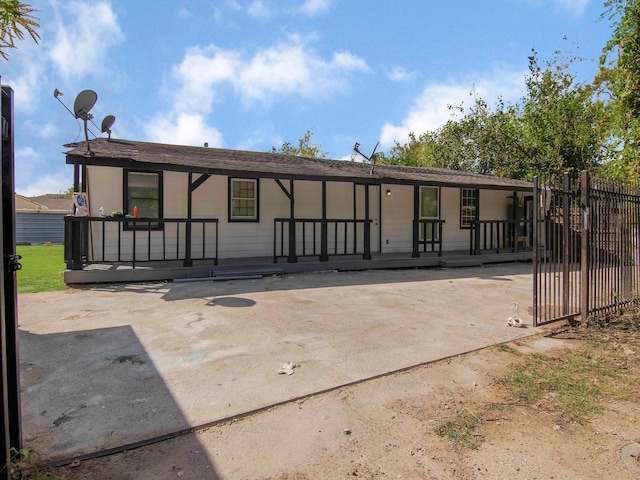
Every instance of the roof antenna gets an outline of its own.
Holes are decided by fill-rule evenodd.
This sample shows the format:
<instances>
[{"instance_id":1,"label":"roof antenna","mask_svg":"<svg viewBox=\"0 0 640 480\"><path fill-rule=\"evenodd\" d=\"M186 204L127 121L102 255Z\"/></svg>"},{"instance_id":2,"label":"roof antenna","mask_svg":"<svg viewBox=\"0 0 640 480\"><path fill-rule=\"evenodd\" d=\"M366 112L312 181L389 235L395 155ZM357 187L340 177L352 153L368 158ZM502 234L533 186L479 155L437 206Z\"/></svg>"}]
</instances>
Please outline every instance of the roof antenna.
<instances>
[{"instance_id":1,"label":"roof antenna","mask_svg":"<svg viewBox=\"0 0 640 480\"><path fill-rule=\"evenodd\" d=\"M357 141L354 146L354 151L359 154L371 163L370 175L374 175L375 161L375 153L379 144L379 142L377 142L370 156L368 157L359 150L360 145Z\"/></svg>"}]
</instances>

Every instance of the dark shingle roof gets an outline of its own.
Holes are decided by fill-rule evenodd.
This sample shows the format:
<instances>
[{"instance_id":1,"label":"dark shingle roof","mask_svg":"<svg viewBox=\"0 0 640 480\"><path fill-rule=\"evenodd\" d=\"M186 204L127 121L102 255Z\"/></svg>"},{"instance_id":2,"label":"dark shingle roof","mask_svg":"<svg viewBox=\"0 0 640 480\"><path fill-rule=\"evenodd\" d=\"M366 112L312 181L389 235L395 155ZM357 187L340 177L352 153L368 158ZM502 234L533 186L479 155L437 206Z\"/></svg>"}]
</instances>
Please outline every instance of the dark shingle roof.
<instances>
[{"instance_id":1,"label":"dark shingle roof","mask_svg":"<svg viewBox=\"0 0 640 480\"><path fill-rule=\"evenodd\" d=\"M82 142L64 145L72 150L66 152L68 164L78 164L112 166L152 170L169 170L251 177L288 178L310 180L353 181L376 184L385 183L446 185L517 190L530 190L533 186L529 182L447 169L377 165L371 173L371 165L348 161L309 158L273 153L244 151L214 148L172 145L115 139L98 138L90 141L93 156L88 154L86 144Z\"/></svg>"}]
</instances>

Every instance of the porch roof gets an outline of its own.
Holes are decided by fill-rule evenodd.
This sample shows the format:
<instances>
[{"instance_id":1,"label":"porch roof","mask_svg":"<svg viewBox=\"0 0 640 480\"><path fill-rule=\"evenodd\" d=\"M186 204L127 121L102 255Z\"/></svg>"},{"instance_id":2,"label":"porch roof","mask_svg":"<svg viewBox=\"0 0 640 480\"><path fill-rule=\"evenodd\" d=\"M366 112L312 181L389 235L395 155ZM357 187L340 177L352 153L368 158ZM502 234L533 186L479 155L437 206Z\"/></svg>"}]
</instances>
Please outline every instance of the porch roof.
<instances>
[{"instance_id":1,"label":"porch roof","mask_svg":"<svg viewBox=\"0 0 640 480\"><path fill-rule=\"evenodd\" d=\"M166 170L257 178L273 178L306 180L349 181L374 184L414 184L529 191L533 188L530 182L447 169L381 165L376 165L372 172L371 165L347 161L309 158L273 153L163 144L117 139L96 138L90 141L91 151L89 155L85 142L67 144L66 164L111 166L144 170Z\"/></svg>"}]
</instances>

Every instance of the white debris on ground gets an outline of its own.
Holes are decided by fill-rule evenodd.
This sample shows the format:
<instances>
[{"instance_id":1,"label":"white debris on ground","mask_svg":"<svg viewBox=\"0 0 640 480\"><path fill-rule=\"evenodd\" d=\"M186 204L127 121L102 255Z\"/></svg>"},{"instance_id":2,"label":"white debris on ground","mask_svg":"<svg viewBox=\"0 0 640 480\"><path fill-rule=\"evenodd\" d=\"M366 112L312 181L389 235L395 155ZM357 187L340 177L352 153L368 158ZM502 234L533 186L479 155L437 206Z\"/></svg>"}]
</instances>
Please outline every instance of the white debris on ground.
<instances>
[{"instance_id":1,"label":"white debris on ground","mask_svg":"<svg viewBox=\"0 0 640 480\"><path fill-rule=\"evenodd\" d=\"M292 362L287 362L283 364L282 364L277 374L290 375L294 374L294 368L301 366L299 364L295 364Z\"/></svg>"},{"instance_id":2,"label":"white debris on ground","mask_svg":"<svg viewBox=\"0 0 640 480\"><path fill-rule=\"evenodd\" d=\"M519 305L517 302L513 302L512 307L515 311L515 313L507 319L506 325L510 327L515 327L519 328L524 326L524 324L520 316L519 311Z\"/></svg>"}]
</instances>

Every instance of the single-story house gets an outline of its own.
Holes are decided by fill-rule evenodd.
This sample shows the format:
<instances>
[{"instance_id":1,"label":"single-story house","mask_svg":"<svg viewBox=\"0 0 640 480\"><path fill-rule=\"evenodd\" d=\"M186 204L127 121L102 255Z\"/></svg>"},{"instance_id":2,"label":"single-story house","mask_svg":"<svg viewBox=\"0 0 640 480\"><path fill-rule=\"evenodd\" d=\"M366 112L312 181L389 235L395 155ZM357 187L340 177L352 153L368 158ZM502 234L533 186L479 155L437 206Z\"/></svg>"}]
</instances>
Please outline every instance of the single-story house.
<instances>
[{"instance_id":1,"label":"single-story house","mask_svg":"<svg viewBox=\"0 0 640 480\"><path fill-rule=\"evenodd\" d=\"M16 243L21 244L39 244L47 242L62 244L64 240L64 217L73 212L73 202L69 195L55 194L48 194L31 197L27 197L16 193L14 206Z\"/></svg>"},{"instance_id":2,"label":"single-story house","mask_svg":"<svg viewBox=\"0 0 640 480\"><path fill-rule=\"evenodd\" d=\"M65 277L68 282L132 279L113 275L114 271L153 270L156 278L181 276L189 273L176 273L176 265L214 275L225 264L287 266L306 263L334 268L336 259L358 260L360 268L380 268L380 259L413 259L414 264L394 262L388 266L433 265L455 255L475 256L475 261L486 255L504 255L503 260L531 258L531 237L532 183L447 169L364 164L358 162L308 158L272 153L162 144L116 139L101 138L67 145L66 162L74 166L74 189L82 189L89 208L87 216L69 216L67 222L65 259L68 267ZM90 278L85 273L100 263ZM420 258L431 260L416 263Z\"/></svg>"}]
</instances>

